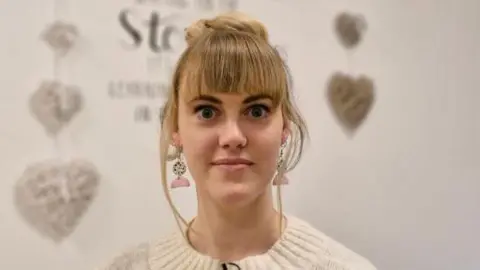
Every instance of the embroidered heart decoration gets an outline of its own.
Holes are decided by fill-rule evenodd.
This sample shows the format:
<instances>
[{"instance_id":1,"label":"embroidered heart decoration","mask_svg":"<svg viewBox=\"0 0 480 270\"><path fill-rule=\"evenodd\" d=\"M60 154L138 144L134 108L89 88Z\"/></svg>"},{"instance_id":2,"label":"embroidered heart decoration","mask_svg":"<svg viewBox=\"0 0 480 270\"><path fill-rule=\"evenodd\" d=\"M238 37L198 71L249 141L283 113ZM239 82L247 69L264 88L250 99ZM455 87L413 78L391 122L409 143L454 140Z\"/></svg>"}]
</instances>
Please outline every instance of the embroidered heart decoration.
<instances>
[{"instance_id":1,"label":"embroidered heart decoration","mask_svg":"<svg viewBox=\"0 0 480 270\"><path fill-rule=\"evenodd\" d=\"M74 86L64 85L56 81L46 81L41 83L40 87L33 93L29 101L30 111L34 116L43 126L49 135L57 135L60 130L83 108L83 98L79 89Z\"/></svg>"},{"instance_id":2,"label":"embroidered heart decoration","mask_svg":"<svg viewBox=\"0 0 480 270\"><path fill-rule=\"evenodd\" d=\"M47 26L47 28L42 32L41 37L58 55L62 56L66 54L73 46L78 37L79 32L76 26L72 24L60 21L57 21Z\"/></svg>"},{"instance_id":3,"label":"embroidered heart decoration","mask_svg":"<svg viewBox=\"0 0 480 270\"><path fill-rule=\"evenodd\" d=\"M370 112L375 100L374 87L373 81L369 78L363 75L356 78L346 74L336 73L329 79L327 90L327 98L334 113L344 128L348 131L353 132L362 124Z\"/></svg>"},{"instance_id":4,"label":"embroidered heart decoration","mask_svg":"<svg viewBox=\"0 0 480 270\"><path fill-rule=\"evenodd\" d=\"M341 12L335 19L335 30L337 37L342 45L346 48L350 49L356 46L361 42L363 35L367 28L367 23L363 16L355 14L351 14L346 12Z\"/></svg>"},{"instance_id":5,"label":"embroidered heart decoration","mask_svg":"<svg viewBox=\"0 0 480 270\"><path fill-rule=\"evenodd\" d=\"M15 204L20 214L24 220L41 234L57 243L61 242L73 232L78 225L80 220L85 213L95 197L100 178L99 174L94 166L90 163L84 160L73 160L67 163L60 163L54 160L49 160L27 166L23 174L15 186L14 195Z\"/></svg>"}]
</instances>

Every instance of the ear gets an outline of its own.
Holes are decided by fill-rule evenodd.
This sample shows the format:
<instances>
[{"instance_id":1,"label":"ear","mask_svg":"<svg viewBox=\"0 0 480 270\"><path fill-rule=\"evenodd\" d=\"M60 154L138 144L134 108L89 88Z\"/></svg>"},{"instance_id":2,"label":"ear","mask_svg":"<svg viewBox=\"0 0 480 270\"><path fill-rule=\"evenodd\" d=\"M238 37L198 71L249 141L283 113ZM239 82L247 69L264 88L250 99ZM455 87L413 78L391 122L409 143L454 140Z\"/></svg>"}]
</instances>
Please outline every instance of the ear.
<instances>
[{"instance_id":1,"label":"ear","mask_svg":"<svg viewBox=\"0 0 480 270\"><path fill-rule=\"evenodd\" d=\"M172 145L176 147L180 147L181 145L181 141L180 136L178 132L174 132L172 135Z\"/></svg>"}]
</instances>

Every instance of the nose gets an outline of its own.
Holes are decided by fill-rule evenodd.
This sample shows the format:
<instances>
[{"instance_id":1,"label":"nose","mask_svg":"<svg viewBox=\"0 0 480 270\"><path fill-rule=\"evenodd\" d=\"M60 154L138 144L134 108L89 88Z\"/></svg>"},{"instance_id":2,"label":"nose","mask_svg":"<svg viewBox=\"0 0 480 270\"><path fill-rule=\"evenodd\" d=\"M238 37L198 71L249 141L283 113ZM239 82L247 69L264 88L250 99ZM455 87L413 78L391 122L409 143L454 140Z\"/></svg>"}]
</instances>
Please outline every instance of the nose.
<instances>
[{"instance_id":1,"label":"nose","mask_svg":"<svg viewBox=\"0 0 480 270\"><path fill-rule=\"evenodd\" d=\"M246 146L247 142L247 138L241 128L236 121L227 121L224 125L220 131L219 138L219 144L222 148L227 149L240 149Z\"/></svg>"}]
</instances>

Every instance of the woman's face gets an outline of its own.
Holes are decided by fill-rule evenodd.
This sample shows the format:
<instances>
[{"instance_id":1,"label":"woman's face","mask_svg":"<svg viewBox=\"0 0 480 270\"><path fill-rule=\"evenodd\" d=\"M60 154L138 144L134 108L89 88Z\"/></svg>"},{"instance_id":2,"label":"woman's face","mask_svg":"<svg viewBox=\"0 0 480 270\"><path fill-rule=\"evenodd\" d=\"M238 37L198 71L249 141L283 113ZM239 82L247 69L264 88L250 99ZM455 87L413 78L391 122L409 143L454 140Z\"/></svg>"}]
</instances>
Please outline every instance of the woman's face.
<instances>
[{"instance_id":1,"label":"woman's face","mask_svg":"<svg viewBox=\"0 0 480 270\"><path fill-rule=\"evenodd\" d=\"M174 143L182 146L188 168L196 184L199 197L208 197L217 203L225 205L242 205L247 204L266 192L275 173L280 146L287 136L287 128L280 107L275 108L270 97L262 95L230 94L218 94L200 96L192 100L187 100L180 95L178 107L178 132L173 135Z\"/></svg>"}]
</instances>

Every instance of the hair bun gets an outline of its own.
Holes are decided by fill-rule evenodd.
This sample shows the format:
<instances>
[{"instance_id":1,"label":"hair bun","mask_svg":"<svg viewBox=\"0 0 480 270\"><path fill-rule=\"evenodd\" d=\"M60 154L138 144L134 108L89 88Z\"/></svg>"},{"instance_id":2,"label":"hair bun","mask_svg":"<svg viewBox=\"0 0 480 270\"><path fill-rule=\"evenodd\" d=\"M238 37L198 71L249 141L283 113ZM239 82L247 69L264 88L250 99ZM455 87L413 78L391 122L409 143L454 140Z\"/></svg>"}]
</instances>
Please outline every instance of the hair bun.
<instances>
[{"instance_id":1,"label":"hair bun","mask_svg":"<svg viewBox=\"0 0 480 270\"><path fill-rule=\"evenodd\" d=\"M185 29L185 38L190 47L198 37L213 31L236 31L249 33L257 36L268 42L268 33L265 26L259 21L241 12L228 12L217 16L212 19L200 19Z\"/></svg>"}]
</instances>

